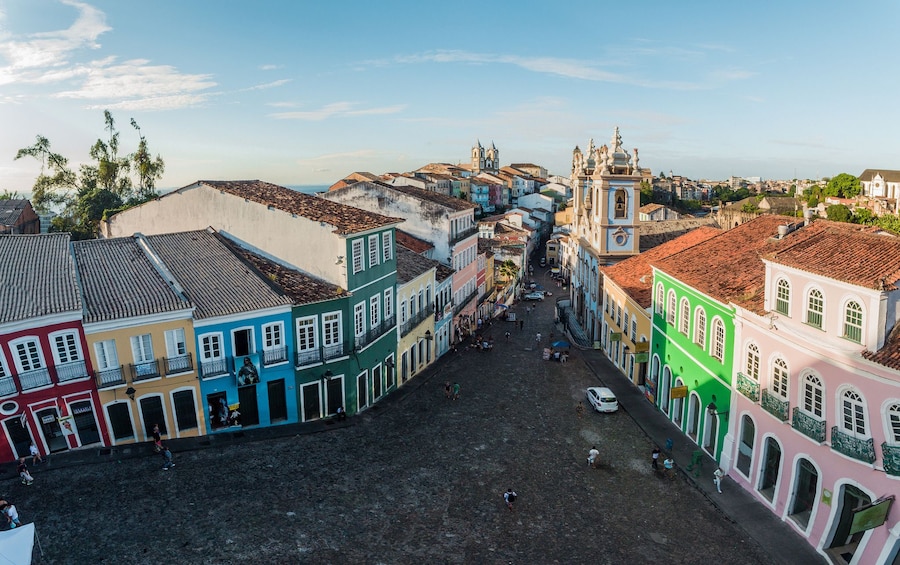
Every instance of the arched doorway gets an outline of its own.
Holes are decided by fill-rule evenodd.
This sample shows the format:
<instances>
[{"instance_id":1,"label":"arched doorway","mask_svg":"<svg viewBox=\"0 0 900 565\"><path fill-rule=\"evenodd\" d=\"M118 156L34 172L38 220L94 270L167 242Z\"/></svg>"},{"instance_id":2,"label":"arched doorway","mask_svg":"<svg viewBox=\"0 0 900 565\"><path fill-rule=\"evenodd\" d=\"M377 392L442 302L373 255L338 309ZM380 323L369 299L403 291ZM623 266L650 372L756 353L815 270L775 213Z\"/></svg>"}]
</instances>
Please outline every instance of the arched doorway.
<instances>
[{"instance_id":1,"label":"arched doorway","mask_svg":"<svg viewBox=\"0 0 900 565\"><path fill-rule=\"evenodd\" d=\"M834 496L839 505L834 518L833 533L829 541L826 545L826 551L835 563L850 563L865 532L850 533L853 516L853 510L872 503L872 498L858 488L852 485L844 484Z\"/></svg>"},{"instance_id":2,"label":"arched doorway","mask_svg":"<svg viewBox=\"0 0 900 565\"><path fill-rule=\"evenodd\" d=\"M701 408L699 397L697 394L691 394L689 402L688 412L687 435L695 442L697 442L697 437L699 425L699 419Z\"/></svg>"},{"instance_id":3,"label":"arched doorway","mask_svg":"<svg viewBox=\"0 0 900 565\"><path fill-rule=\"evenodd\" d=\"M782 452L779 443L772 437L767 437L765 442L764 457L764 463L761 474L759 486L759 493L770 501L774 499L774 494L779 477Z\"/></svg>"},{"instance_id":4,"label":"arched doorway","mask_svg":"<svg viewBox=\"0 0 900 565\"><path fill-rule=\"evenodd\" d=\"M702 437L702 448L711 456L715 459L716 457L716 449L718 436L719 416L714 413L710 414L708 413L704 423L704 429Z\"/></svg>"},{"instance_id":5,"label":"arched doorway","mask_svg":"<svg viewBox=\"0 0 900 565\"><path fill-rule=\"evenodd\" d=\"M810 518L817 499L819 474L813 463L806 458L798 460L793 499L790 506L789 516L804 530L808 527Z\"/></svg>"},{"instance_id":6,"label":"arched doorway","mask_svg":"<svg viewBox=\"0 0 900 565\"><path fill-rule=\"evenodd\" d=\"M740 438L736 468L744 475L749 478L755 439L755 425L752 419L748 415L744 415L741 421Z\"/></svg>"},{"instance_id":7,"label":"arched doorway","mask_svg":"<svg viewBox=\"0 0 900 565\"><path fill-rule=\"evenodd\" d=\"M669 409L670 391L672 383L672 376L670 368L667 365L663 370L663 375L659 390L659 406L665 414L669 415Z\"/></svg>"},{"instance_id":8,"label":"arched doorway","mask_svg":"<svg viewBox=\"0 0 900 565\"><path fill-rule=\"evenodd\" d=\"M683 424L684 397L672 399L672 414L671 412L672 421L677 424L680 429ZM677 378L675 382L675 387L679 387L684 386L683 380L681 378Z\"/></svg>"}]
</instances>

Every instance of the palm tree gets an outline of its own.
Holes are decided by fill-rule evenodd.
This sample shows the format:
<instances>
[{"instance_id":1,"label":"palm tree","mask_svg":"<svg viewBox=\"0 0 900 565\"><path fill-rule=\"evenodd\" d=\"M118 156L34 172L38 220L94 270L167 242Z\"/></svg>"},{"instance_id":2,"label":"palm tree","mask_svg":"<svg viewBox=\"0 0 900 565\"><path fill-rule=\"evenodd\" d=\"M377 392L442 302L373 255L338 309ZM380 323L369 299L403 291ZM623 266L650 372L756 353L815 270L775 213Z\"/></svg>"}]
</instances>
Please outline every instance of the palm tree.
<instances>
[{"instance_id":1,"label":"palm tree","mask_svg":"<svg viewBox=\"0 0 900 565\"><path fill-rule=\"evenodd\" d=\"M515 278L519 272L519 268L514 261L510 260L506 260L500 264L498 271L500 275L507 282Z\"/></svg>"}]
</instances>

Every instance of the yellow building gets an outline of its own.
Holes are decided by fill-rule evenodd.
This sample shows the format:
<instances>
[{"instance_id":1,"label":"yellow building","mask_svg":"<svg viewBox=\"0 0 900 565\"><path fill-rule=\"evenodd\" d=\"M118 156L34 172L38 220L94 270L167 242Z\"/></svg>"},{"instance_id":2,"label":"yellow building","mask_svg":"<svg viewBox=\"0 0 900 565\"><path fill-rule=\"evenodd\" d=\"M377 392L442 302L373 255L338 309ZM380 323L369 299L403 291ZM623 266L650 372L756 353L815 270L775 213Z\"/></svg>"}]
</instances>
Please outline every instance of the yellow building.
<instances>
[{"instance_id":1,"label":"yellow building","mask_svg":"<svg viewBox=\"0 0 900 565\"><path fill-rule=\"evenodd\" d=\"M399 245L396 252L397 270L397 285L398 325L399 337L397 351L399 362L397 369L399 377L398 387L402 385L408 380L432 363L435 359L435 328L434 303L435 275L438 262L427 258Z\"/></svg>"},{"instance_id":2,"label":"yellow building","mask_svg":"<svg viewBox=\"0 0 900 565\"><path fill-rule=\"evenodd\" d=\"M159 425L162 439L205 435L205 419L198 400L200 396L194 349L193 306L176 282L144 243L141 235L116 239L81 241L73 243L84 299L84 329L106 422L112 444L123 444L151 440L153 424Z\"/></svg>"}]
</instances>

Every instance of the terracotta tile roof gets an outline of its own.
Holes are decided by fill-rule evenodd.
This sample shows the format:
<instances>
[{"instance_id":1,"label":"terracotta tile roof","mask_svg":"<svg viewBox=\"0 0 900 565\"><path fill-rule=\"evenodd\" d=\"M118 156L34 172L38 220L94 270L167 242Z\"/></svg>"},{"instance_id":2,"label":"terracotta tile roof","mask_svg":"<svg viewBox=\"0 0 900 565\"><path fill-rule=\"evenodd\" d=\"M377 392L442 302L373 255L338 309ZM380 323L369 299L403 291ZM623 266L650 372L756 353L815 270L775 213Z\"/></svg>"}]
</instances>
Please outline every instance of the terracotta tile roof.
<instances>
[{"instance_id":1,"label":"terracotta tile roof","mask_svg":"<svg viewBox=\"0 0 900 565\"><path fill-rule=\"evenodd\" d=\"M881 349L875 353L869 350L863 351L862 356L871 361L895 370L900 370L900 323L896 323L890 333Z\"/></svg>"},{"instance_id":2,"label":"terracotta tile roof","mask_svg":"<svg viewBox=\"0 0 900 565\"><path fill-rule=\"evenodd\" d=\"M385 216L328 200L323 198L298 192L285 187L257 180L229 181L216 181L202 180L197 183L261 204L269 206L315 221L322 222L335 226L335 233L345 235L400 223L402 219Z\"/></svg>"},{"instance_id":3,"label":"terracotta tile roof","mask_svg":"<svg viewBox=\"0 0 900 565\"><path fill-rule=\"evenodd\" d=\"M292 301L252 266L235 255L212 229L169 234L145 236L151 249L159 256L196 306L194 318L198 320L290 305Z\"/></svg>"},{"instance_id":4,"label":"terracotta tile roof","mask_svg":"<svg viewBox=\"0 0 900 565\"><path fill-rule=\"evenodd\" d=\"M458 211L474 209L479 206L471 202L450 196L408 185L389 185L382 183L376 183L381 186L424 200L437 204L454 211Z\"/></svg>"},{"instance_id":5,"label":"terracotta tile roof","mask_svg":"<svg viewBox=\"0 0 900 565\"><path fill-rule=\"evenodd\" d=\"M437 267L438 262L427 258L404 247L398 245L396 254L397 270L397 280L398 284L403 284L407 283L426 272Z\"/></svg>"},{"instance_id":6,"label":"terracotta tile roof","mask_svg":"<svg viewBox=\"0 0 900 565\"><path fill-rule=\"evenodd\" d=\"M709 227L699 227L679 237L611 266L602 268L604 278L609 278L640 305L644 308L650 308L652 301L652 274L651 263L665 258L703 242L722 233L720 229Z\"/></svg>"},{"instance_id":7,"label":"terracotta tile roof","mask_svg":"<svg viewBox=\"0 0 900 565\"><path fill-rule=\"evenodd\" d=\"M438 282L442 282L452 277L452 276L456 271L452 268L439 263L436 269L436 273L435 277Z\"/></svg>"},{"instance_id":8,"label":"terracotta tile roof","mask_svg":"<svg viewBox=\"0 0 900 565\"><path fill-rule=\"evenodd\" d=\"M892 291L897 289L897 283L900 278L900 238L881 232L875 227L818 220L811 225L786 236L777 249L763 257L776 263L833 279L871 289Z\"/></svg>"},{"instance_id":9,"label":"terracotta tile roof","mask_svg":"<svg viewBox=\"0 0 900 565\"><path fill-rule=\"evenodd\" d=\"M408 249L420 254L428 251L434 249L434 245L427 241L414 236L402 230L396 229L395 234L396 243Z\"/></svg>"},{"instance_id":10,"label":"terracotta tile roof","mask_svg":"<svg viewBox=\"0 0 900 565\"><path fill-rule=\"evenodd\" d=\"M779 226L797 222L797 218L775 215L763 215L692 247L663 259L651 262L651 265L674 277L685 284L724 303L733 302L760 313L764 302L765 268L760 256L775 247L770 241L777 233Z\"/></svg>"},{"instance_id":11,"label":"terracotta tile roof","mask_svg":"<svg viewBox=\"0 0 900 565\"><path fill-rule=\"evenodd\" d=\"M320 279L285 266L267 258L252 252L223 236L222 241L237 255L255 267L272 282L280 288L292 301L296 305L310 304L349 296L349 292L337 286Z\"/></svg>"},{"instance_id":12,"label":"terracotta tile roof","mask_svg":"<svg viewBox=\"0 0 900 565\"><path fill-rule=\"evenodd\" d=\"M70 237L68 233L17 235L0 235L0 256L4 259L0 265L0 324L24 320L32 318L69 312L82 313L82 299L78 286L74 259L70 247Z\"/></svg>"},{"instance_id":13,"label":"terracotta tile roof","mask_svg":"<svg viewBox=\"0 0 900 565\"><path fill-rule=\"evenodd\" d=\"M85 303L84 323L91 323L171 312L193 308L193 304L164 278L151 261L135 237L123 237L111 239L78 241L73 243L74 252Z\"/></svg>"},{"instance_id":14,"label":"terracotta tile roof","mask_svg":"<svg viewBox=\"0 0 900 565\"><path fill-rule=\"evenodd\" d=\"M710 217L699 219L686 219L643 222L639 221L639 230L640 238L639 243L640 251L643 252L682 235L695 228L704 226L719 228L715 218Z\"/></svg>"}]
</instances>

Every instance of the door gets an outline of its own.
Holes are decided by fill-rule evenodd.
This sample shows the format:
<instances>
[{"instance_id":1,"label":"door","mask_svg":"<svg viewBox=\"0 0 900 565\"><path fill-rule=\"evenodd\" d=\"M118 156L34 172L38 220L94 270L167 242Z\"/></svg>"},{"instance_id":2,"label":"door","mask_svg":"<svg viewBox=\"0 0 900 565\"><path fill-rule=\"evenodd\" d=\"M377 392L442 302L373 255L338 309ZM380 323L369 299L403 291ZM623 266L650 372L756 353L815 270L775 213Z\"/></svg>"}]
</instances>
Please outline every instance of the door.
<instances>
[{"instance_id":1,"label":"door","mask_svg":"<svg viewBox=\"0 0 900 565\"><path fill-rule=\"evenodd\" d=\"M798 466L798 471L797 484L793 503L791 508L790 517L796 521L801 527L806 528L813 508L815 504L818 486L818 472L812 463L805 459L800 459Z\"/></svg>"},{"instance_id":2,"label":"door","mask_svg":"<svg viewBox=\"0 0 900 565\"><path fill-rule=\"evenodd\" d=\"M382 387L381 370L380 366L373 369L373 397L375 400L379 399L382 395Z\"/></svg>"},{"instance_id":3,"label":"door","mask_svg":"<svg viewBox=\"0 0 900 565\"><path fill-rule=\"evenodd\" d=\"M238 388L238 394L240 417L240 424L243 426L254 426L259 424L259 414L257 396L257 386L246 386Z\"/></svg>"},{"instance_id":4,"label":"door","mask_svg":"<svg viewBox=\"0 0 900 565\"><path fill-rule=\"evenodd\" d=\"M308 421L317 419L321 417L320 386L319 382L314 382L304 385L301 390L302 392L302 412L301 416L303 421Z\"/></svg>"},{"instance_id":5,"label":"door","mask_svg":"<svg viewBox=\"0 0 900 565\"><path fill-rule=\"evenodd\" d=\"M31 450L29 450L32 439L27 428L22 425L22 418L15 416L4 421L3 423L13 450L16 457L28 456Z\"/></svg>"},{"instance_id":6,"label":"door","mask_svg":"<svg viewBox=\"0 0 900 565\"><path fill-rule=\"evenodd\" d=\"M233 333L234 351L234 355L236 359L252 354L254 351L252 339L252 329L245 329L235 330Z\"/></svg>"},{"instance_id":7,"label":"door","mask_svg":"<svg viewBox=\"0 0 900 565\"><path fill-rule=\"evenodd\" d=\"M225 392L217 392L219 393L208 394L207 399L210 422L212 429L220 429L228 426L228 421L230 412L227 400L227 396Z\"/></svg>"},{"instance_id":8,"label":"door","mask_svg":"<svg viewBox=\"0 0 900 565\"><path fill-rule=\"evenodd\" d=\"M338 407L344 406L344 402L343 377L329 379L327 385L327 414L331 415L336 413Z\"/></svg>"},{"instance_id":9,"label":"door","mask_svg":"<svg viewBox=\"0 0 900 565\"><path fill-rule=\"evenodd\" d=\"M70 408L73 415L78 436L82 446L95 444L101 441L96 419L90 401L82 401L71 404Z\"/></svg>"},{"instance_id":10,"label":"door","mask_svg":"<svg viewBox=\"0 0 900 565\"><path fill-rule=\"evenodd\" d=\"M765 441L764 465L759 490L761 494L771 501L773 499L775 488L780 472L781 452L780 445L773 438L769 437Z\"/></svg>"},{"instance_id":11,"label":"door","mask_svg":"<svg viewBox=\"0 0 900 565\"><path fill-rule=\"evenodd\" d=\"M50 452L57 452L69 449L68 443L61 429L57 420L58 416L58 412L56 408L49 408L39 411L36 415L46 443Z\"/></svg>"},{"instance_id":12,"label":"door","mask_svg":"<svg viewBox=\"0 0 900 565\"><path fill-rule=\"evenodd\" d=\"M134 431L130 413L128 402L119 402L107 406L106 410L108 419L112 430L113 437L116 442L134 438Z\"/></svg>"},{"instance_id":13,"label":"door","mask_svg":"<svg viewBox=\"0 0 900 565\"><path fill-rule=\"evenodd\" d=\"M839 551L840 557L848 564L851 560L865 531L849 534L854 514L853 510L871 503L871 498L857 488L851 485L842 485L841 494L837 497L841 505L836 528L830 544L828 545L829 549L833 548Z\"/></svg>"},{"instance_id":14,"label":"door","mask_svg":"<svg viewBox=\"0 0 900 565\"><path fill-rule=\"evenodd\" d=\"M161 436L167 435L166 421L161 398L160 396L149 396L140 399L140 410L142 418L145 439L148 440L152 438L152 432L154 425L158 425Z\"/></svg>"},{"instance_id":15,"label":"door","mask_svg":"<svg viewBox=\"0 0 900 565\"><path fill-rule=\"evenodd\" d=\"M288 416L287 410L285 382L282 378L281 380L271 381L267 383L267 388L268 402L271 422L286 421Z\"/></svg>"},{"instance_id":16,"label":"door","mask_svg":"<svg viewBox=\"0 0 900 565\"><path fill-rule=\"evenodd\" d=\"M364 408L368 406L368 400L367 373L362 371L357 377L357 412L361 412Z\"/></svg>"}]
</instances>

